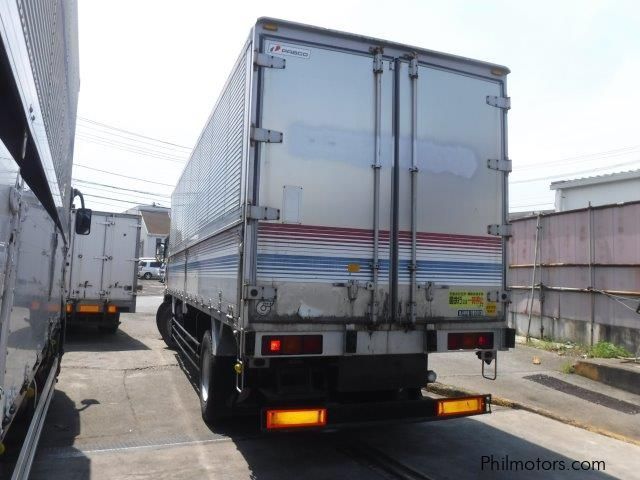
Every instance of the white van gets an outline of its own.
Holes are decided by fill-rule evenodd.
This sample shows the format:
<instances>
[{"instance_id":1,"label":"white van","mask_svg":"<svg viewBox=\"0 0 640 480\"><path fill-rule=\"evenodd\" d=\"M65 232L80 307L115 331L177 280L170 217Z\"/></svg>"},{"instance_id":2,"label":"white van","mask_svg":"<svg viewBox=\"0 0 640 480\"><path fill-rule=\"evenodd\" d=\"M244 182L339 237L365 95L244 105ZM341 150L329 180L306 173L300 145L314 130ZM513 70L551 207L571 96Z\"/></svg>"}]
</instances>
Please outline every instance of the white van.
<instances>
[{"instance_id":1,"label":"white van","mask_svg":"<svg viewBox=\"0 0 640 480\"><path fill-rule=\"evenodd\" d=\"M138 278L143 278L149 280L153 278L160 278L160 271L163 263L154 258L140 258L138 265Z\"/></svg>"}]
</instances>

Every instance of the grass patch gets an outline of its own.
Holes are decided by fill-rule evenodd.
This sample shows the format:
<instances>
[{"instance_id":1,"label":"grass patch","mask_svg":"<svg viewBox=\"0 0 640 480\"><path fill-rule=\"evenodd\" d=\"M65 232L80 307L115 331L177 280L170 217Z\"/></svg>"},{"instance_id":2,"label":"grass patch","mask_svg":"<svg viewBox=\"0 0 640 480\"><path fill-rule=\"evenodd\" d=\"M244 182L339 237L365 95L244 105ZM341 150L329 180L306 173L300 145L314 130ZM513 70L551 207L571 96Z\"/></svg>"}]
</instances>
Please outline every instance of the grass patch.
<instances>
[{"instance_id":1,"label":"grass patch","mask_svg":"<svg viewBox=\"0 0 640 480\"><path fill-rule=\"evenodd\" d=\"M547 351L556 353L562 356L564 355L569 356L580 356L586 354L588 349L584 346L571 342L555 342L547 338L539 339L532 338L525 344L528 346Z\"/></svg>"},{"instance_id":2,"label":"grass patch","mask_svg":"<svg viewBox=\"0 0 640 480\"><path fill-rule=\"evenodd\" d=\"M562 365L561 370L562 372L566 374L574 374L575 372L575 368L573 362L566 362Z\"/></svg>"},{"instance_id":3,"label":"grass patch","mask_svg":"<svg viewBox=\"0 0 640 480\"><path fill-rule=\"evenodd\" d=\"M633 356L629 351L610 342L605 341L601 341L590 347L580 344L568 341L564 342L556 342L548 338L539 339L531 338L525 345L549 352L553 352L561 356L591 358L604 358L631 357Z\"/></svg>"},{"instance_id":4,"label":"grass patch","mask_svg":"<svg viewBox=\"0 0 640 480\"><path fill-rule=\"evenodd\" d=\"M631 353L624 348L615 345L609 342L604 341L600 341L591 347L588 352L588 356L592 358L606 358L627 357L631 357Z\"/></svg>"}]
</instances>

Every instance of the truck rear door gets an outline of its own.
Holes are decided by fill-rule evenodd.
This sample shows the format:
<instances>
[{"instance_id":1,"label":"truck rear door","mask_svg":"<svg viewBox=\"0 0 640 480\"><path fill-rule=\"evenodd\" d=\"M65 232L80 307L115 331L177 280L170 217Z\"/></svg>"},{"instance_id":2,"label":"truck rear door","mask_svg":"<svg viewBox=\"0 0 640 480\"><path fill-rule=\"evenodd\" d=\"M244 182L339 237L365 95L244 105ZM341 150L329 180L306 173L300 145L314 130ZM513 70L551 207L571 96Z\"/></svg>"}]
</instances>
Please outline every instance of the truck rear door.
<instances>
[{"instance_id":1,"label":"truck rear door","mask_svg":"<svg viewBox=\"0 0 640 480\"><path fill-rule=\"evenodd\" d=\"M138 247L139 229L139 217L131 216L113 216L107 218L109 223L105 240L105 257L103 285L108 294L110 300L133 301L134 307L137 279L137 266L136 259Z\"/></svg>"},{"instance_id":2,"label":"truck rear door","mask_svg":"<svg viewBox=\"0 0 640 480\"><path fill-rule=\"evenodd\" d=\"M107 225L105 215L94 211L92 219L90 235L77 235L73 232L73 246L71 250L71 269L69 285L69 297L80 300L89 299L95 300L103 298L103 267L105 255L105 245L107 230ZM75 231L73 224L71 232Z\"/></svg>"},{"instance_id":3,"label":"truck rear door","mask_svg":"<svg viewBox=\"0 0 640 480\"><path fill-rule=\"evenodd\" d=\"M261 222L258 235L257 282L278 287L277 301L256 308L257 318L288 317L335 320L360 318L381 321L422 321L435 318L455 320L492 320L503 316L502 304L495 301L503 289L503 239L488 232L490 228L499 232L506 218L505 174L500 169L504 155L503 110L490 104L492 98L502 98L502 84L489 78L439 68L398 55L386 56L374 51L360 52L265 38L261 51L286 59L286 69L266 68L261 70L260 127L283 134L282 143L261 143L259 153L259 205L282 209L279 221ZM378 261L374 254L376 214L378 218ZM376 169L380 178L376 187Z\"/></svg>"}]
</instances>

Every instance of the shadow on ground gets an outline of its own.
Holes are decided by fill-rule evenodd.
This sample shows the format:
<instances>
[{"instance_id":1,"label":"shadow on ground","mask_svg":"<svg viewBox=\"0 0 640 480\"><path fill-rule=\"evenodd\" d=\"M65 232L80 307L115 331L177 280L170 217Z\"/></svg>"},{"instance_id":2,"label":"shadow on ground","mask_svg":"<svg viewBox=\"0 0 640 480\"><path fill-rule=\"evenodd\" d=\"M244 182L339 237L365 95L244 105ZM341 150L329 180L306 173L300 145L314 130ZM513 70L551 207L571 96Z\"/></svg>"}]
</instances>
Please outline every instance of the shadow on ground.
<instances>
[{"instance_id":1,"label":"shadow on ground","mask_svg":"<svg viewBox=\"0 0 640 480\"><path fill-rule=\"evenodd\" d=\"M595 458L581 458L573 459L472 418L466 418L437 422L402 424L383 424L372 427L354 427L349 429L280 433L265 433L260 430L260 418L256 415L235 418L227 424L209 428L214 435L229 438L247 462L251 480L264 480L346 478L359 479L378 478L396 478L400 471L401 478L512 479L524 478L575 479L617 479L603 471L572 470L574 460L602 460ZM194 395L198 395L198 374L176 354L178 362L194 389Z\"/></svg>"},{"instance_id":2,"label":"shadow on ground","mask_svg":"<svg viewBox=\"0 0 640 480\"><path fill-rule=\"evenodd\" d=\"M80 351L119 351L150 350L145 344L132 337L120 329L115 334L101 332L94 326L73 325L69 327L66 333L65 346L65 351L69 352Z\"/></svg>"},{"instance_id":3,"label":"shadow on ground","mask_svg":"<svg viewBox=\"0 0 640 480\"><path fill-rule=\"evenodd\" d=\"M56 390L52 399L49 413L46 419L29 479L50 479L49 459L63 460L69 471L73 471L73 476L68 478L87 479L91 477L90 459L81 451L73 447L75 438L80 434L80 422L79 413L97 403L96 399L86 399L81 402L82 406L77 408L73 401L62 391ZM10 478L13 463L17 460L18 452L18 447L10 449L8 457L3 458L3 468L0 472L0 479Z\"/></svg>"}]
</instances>

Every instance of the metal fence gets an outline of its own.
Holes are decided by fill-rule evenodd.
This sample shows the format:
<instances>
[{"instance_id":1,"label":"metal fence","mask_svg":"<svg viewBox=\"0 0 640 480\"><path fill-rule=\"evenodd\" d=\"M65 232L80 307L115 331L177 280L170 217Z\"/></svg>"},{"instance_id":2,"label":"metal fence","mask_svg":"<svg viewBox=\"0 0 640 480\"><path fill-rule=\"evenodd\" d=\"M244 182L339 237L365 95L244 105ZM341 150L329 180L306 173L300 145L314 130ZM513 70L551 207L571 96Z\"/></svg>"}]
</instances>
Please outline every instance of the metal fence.
<instances>
[{"instance_id":1,"label":"metal fence","mask_svg":"<svg viewBox=\"0 0 640 480\"><path fill-rule=\"evenodd\" d=\"M508 283L512 291L512 302L510 310L510 321L520 334L592 344L601 340L610 341L635 352L640 348L640 201L540 215L513 220L512 235L508 243L509 261Z\"/></svg>"}]
</instances>

